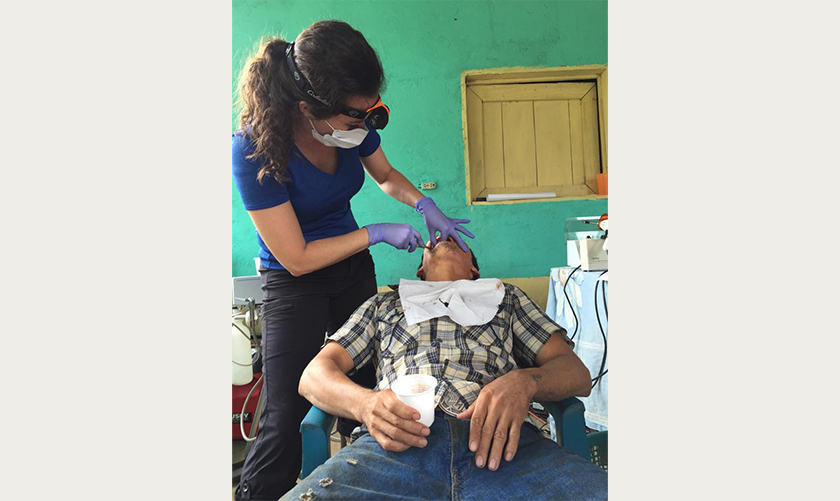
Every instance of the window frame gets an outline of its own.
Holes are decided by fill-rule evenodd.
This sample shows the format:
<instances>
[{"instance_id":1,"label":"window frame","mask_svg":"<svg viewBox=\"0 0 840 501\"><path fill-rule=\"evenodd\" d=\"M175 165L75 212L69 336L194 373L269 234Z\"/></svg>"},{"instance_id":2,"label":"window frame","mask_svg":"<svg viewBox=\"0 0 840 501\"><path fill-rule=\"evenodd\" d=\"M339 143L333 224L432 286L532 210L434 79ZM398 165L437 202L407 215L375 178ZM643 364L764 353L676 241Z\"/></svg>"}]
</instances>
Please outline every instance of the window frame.
<instances>
[{"instance_id":1,"label":"window frame","mask_svg":"<svg viewBox=\"0 0 840 501\"><path fill-rule=\"evenodd\" d=\"M469 141L468 88L473 86L511 84L530 84L594 80L597 89L601 168L603 173L608 173L607 116L608 89L607 84L607 65L582 65L545 68L512 67L472 70L461 72L462 122L462 128L464 147L466 196L468 205L500 205L539 202L558 202L572 200L606 200L608 195L586 194L575 194L576 186L571 186L553 190L558 196L551 198L489 202L474 200L480 193L472 193L475 189L470 170L470 145ZM528 187L518 192L527 192L536 189Z\"/></svg>"}]
</instances>

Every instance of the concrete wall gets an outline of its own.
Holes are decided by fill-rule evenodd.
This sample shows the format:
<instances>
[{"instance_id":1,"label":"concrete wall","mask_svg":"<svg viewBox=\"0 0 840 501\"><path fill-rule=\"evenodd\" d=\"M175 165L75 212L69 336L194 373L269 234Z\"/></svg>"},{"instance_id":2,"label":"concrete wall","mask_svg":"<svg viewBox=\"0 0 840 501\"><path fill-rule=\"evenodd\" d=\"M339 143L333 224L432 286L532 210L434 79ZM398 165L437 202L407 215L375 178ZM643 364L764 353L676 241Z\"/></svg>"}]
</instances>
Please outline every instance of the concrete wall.
<instances>
[{"instance_id":1,"label":"concrete wall","mask_svg":"<svg viewBox=\"0 0 840 501\"><path fill-rule=\"evenodd\" d=\"M415 183L434 181L439 187L427 193L449 217L472 219L467 227L478 237L470 242L485 277L546 277L551 266L563 265L567 261L562 228L567 217L597 215L607 212L607 200L531 203L510 205L469 207L466 202L460 85L460 75L463 70L517 66L542 67L607 63L607 1L314 1L233 1L233 82L244 61L262 35L280 35L290 40L316 20L342 19L363 33L382 59L388 85L382 100L391 107L392 115L387 129L382 132L382 147L393 166ZM427 236L421 215L385 195L370 178L351 204L359 225L377 222L408 222ZM233 185L233 275L253 275L257 248L255 230ZM419 252L408 254L383 244L372 247L379 286L413 277L420 258Z\"/></svg>"}]
</instances>

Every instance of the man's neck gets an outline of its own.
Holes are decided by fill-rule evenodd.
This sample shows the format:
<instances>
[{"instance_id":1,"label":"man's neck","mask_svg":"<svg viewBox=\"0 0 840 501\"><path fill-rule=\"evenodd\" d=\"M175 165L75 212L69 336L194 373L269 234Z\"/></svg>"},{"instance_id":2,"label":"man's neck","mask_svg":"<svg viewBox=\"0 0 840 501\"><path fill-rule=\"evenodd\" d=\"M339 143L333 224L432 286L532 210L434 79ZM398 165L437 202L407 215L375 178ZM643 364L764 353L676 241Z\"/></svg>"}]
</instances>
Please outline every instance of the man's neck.
<instances>
[{"instance_id":1,"label":"man's neck","mask_svg":"<svg viewBox=\"0 0 840 501\"><path fill-rule=\"evenodd\" d=\"M462 267L456 267L447 263L438 263L438 265L434 267L434 270L427 272L425 280L429 282L440 281L453 281L472 278L471 273L469 270L465 272Z\"/></svg>"}]
</instances>

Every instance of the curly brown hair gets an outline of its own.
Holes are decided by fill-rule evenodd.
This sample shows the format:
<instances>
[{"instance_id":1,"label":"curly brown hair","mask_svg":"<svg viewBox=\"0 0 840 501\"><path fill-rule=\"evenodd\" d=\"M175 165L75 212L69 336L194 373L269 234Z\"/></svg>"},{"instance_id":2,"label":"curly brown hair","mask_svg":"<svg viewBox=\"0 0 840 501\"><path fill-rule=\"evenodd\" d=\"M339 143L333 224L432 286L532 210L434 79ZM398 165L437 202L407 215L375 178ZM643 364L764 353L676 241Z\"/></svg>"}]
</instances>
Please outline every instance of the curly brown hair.
<instances>
[{"instance_id":1,"label":"curly brown hair","mask_svg":"<svg viewBox=\"0 0 840 501\"><path fill-rule=\"evenodd\" d=\"M247 134L254 146L254 152L247 157L261 159L263 165L257 176L259 183L268 173L280 182L285 182L293 138L294 125L301 115L298 103L302 100L306 101L313 116L319 120L340 114L340 105L353 96L378 96L385 88L384 72L378 56L362 34L343 21L328 20L316 22L302 32L294 42L294 62L314 89L333 106L328 107L300 91L296 85L285 62L287 42L281 38L272 37L261 40L256 52L249 58L239 76L238 98L240 134Z\"/></svg>"}]
</instances>

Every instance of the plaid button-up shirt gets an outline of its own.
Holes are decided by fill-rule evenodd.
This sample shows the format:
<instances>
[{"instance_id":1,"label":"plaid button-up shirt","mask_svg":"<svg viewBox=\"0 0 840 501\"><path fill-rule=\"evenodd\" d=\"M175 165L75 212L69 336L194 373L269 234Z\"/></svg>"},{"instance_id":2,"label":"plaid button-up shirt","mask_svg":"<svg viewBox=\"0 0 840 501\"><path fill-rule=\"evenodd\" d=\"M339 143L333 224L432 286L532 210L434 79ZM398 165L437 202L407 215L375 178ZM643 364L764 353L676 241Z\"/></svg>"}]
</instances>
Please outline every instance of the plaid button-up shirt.
<instances>
[{"instance_id":1,"label":"plaid button-up shirt","mask_svg":"<svg viewBox=\"0 0 840 501\"><path fill-rule=\"evenodd\" d=\"M453 416L465 410L477 398L482 387L513 369L535 367L537 354L553 332L558 333L567 343L571 344L564 329L555 323L518 287L505 283L505 294L496 316L486 325L464 327L451 320L448 316L431 319L411 326L407 325L398 292L394 290L375 295L358 308L345 324L327 340L337 342L349 352L356 370L371 361L376 364L377 389L388 389L398 376L409 374L431 374L439 380L435 395L436 404L444 411Z\"/></svg>"}]
</instances>

